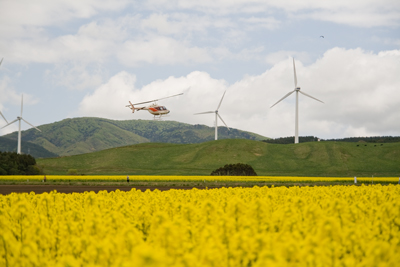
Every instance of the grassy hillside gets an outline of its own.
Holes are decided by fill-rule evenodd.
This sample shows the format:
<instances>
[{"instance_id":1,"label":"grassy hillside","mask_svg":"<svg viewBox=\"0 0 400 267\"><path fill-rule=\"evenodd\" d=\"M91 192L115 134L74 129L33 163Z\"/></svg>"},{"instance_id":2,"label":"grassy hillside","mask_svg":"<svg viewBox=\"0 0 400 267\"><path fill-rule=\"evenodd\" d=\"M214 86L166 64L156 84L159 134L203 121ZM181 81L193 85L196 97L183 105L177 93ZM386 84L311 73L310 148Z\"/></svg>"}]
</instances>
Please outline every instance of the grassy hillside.
<instances>
[{"instance_id":1,"label":"grassy hillside","mask_svg":"<svg viewBox=\"0 0 400 267\"><path fill-rule=\"evenodd\" d=\"M389 143L382 146L367 145L359 146L353 143L329 142L316 142L282 145L256 141L227 139L196 144L181 144L147 143L105 150L93 153L52 159L44 159L38 160L38 164L44 166L46 174L66 174L69 169L77 169L79 174L96 175L101 174L158 175L208 175L214 170L228 163L249 163L259 175L325 176L400 176L400 143Z\"/></svg>"},{"instance_id":2,"label":"grassy hillside","mask_svg":"<svg viewBox=\"0 0 400 267\"><path fill-rule=\"evenodd\" d=\"M32 129L22 132L22 141L27 141L41 146L51 152L61 156L82 154L116 147L149 142L176 143L182 144L197 143L208 141L214 139L214 128L209 127L202 125L193 125L170 121L136 120L118 121L99 118L73 118L37 127L43 132ZM266 139L266 137L251 133L234 129L227 130L225 127L219 127L219 139L236 138L242 139L261 140ZM17 139L17 132L3 136L16 141Z\"/></svg>"}]
</instances>

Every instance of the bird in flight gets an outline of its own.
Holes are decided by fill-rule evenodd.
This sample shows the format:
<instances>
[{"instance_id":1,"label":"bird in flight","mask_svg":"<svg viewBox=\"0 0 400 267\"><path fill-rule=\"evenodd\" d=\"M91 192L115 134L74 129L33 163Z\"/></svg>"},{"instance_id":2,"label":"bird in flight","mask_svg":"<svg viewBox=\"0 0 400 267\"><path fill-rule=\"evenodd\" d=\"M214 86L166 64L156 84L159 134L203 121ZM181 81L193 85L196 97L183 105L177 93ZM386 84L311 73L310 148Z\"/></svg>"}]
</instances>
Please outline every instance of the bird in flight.
<instances>
[{"instance_id":1,"label":"bird in flight","mask_svg":"<svg viewBox=\"0 0 400 267\"><path fill-rule=\"evenodd\" d=\"M324 38L325 37L321 35L320 38Z\"/></svg>"}]
</instances>

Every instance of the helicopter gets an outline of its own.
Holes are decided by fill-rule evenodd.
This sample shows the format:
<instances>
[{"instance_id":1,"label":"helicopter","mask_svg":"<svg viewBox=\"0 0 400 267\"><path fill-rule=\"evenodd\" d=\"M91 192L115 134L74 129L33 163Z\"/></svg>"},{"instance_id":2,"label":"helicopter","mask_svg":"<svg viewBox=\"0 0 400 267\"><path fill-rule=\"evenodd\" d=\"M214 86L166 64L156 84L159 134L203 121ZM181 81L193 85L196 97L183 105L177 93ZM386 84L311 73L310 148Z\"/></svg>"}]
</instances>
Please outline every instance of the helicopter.
<instances>
[{"instance_id":1,"label":"helicopter","mask_svg":"<svg viewBox=\"0 0 400 267\"><path fill-rule=\"evenodd\" d=\"M143 102L139 103L132 104L130 100L129 103L131 104L125 106L128 107L132 110L132 113L134 113L136 109L138 111L142 110L146 110L153 115L154 115L154 119L161 119L162 116L165 116L170 113L170 109L169 111L165 106L158 105L157 102L158 101L164 99L173 97L181 95L183 95L183 93L178 94L154 100L148 101ZM135 107L135 105L139 105L148 103L152 103L150 102L155 102L149 106L139 107ZM155 116L159 116L158 118Z\"/></svg>"}]
</instances>

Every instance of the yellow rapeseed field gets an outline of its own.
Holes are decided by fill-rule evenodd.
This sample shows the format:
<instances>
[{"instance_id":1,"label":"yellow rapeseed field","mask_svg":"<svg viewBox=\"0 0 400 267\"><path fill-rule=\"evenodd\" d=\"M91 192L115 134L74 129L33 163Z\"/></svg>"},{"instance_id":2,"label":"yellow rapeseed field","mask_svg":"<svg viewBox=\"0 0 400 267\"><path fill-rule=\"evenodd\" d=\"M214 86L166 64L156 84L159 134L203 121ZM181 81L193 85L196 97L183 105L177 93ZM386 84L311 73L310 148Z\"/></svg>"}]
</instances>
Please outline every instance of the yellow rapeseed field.
<instances>
[{"instance_id":1,"label":"yellow rapeseed field","mask_svg":"<svg viewBox=\"0 0 400 267\"><path fill-rule=\"evenodd\" d=\"M400 259L400 185L378 185L366 186L361 186L228 188L205 190L138 191L134 189L128 192L119 191L107 193L106 191L68 194L54 192L41 194L12 194L0 197L0 266L398 266Z\"/></svg>"}]
</instances>

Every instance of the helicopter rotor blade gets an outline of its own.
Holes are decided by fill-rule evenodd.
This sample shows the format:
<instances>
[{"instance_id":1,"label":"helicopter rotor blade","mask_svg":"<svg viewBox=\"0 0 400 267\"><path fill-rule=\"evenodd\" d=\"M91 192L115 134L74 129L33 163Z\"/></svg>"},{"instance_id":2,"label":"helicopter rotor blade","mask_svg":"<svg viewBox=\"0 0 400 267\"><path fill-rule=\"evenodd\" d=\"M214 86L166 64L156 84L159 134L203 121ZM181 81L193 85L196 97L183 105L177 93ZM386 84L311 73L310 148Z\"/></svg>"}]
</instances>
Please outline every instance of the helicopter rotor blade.
<instances>
[{"instance_id":1,"label":"helicopter rotor blade","mask_svg":"<svg viewBox=\"0 0 400 267\"><path fill-rule=\"evenodd\" d=\"M144 104L158 101L164 99L173 97L181 95L183 95L183 93L181 93L179 94L170 96L162 98L149 101L142 102L133 104L134 105Z\"/></svg>"}]
</instances>

